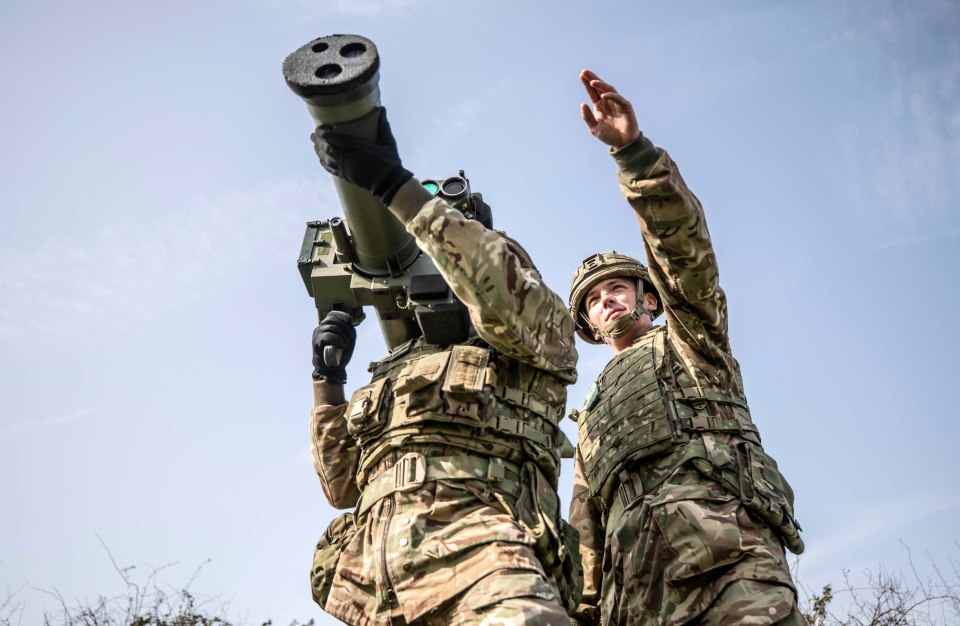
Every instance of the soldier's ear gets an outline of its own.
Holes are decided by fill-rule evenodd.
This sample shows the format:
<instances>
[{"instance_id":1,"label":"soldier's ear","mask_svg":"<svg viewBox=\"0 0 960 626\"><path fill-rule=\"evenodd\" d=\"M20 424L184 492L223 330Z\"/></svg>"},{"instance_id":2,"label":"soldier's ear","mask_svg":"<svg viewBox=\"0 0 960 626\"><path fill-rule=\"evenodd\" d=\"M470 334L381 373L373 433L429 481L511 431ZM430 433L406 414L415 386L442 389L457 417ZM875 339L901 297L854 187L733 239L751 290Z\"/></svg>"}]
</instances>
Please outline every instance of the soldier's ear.
<instances>
[{"instance_id":1,"label":"soldier's ear","mask_svg":"<svg viewBox=\"0 0 960 626\"><path fill-rule=\"evenodd\" d=\"M655 295L649 292L644 292L644 308L651 312L651 313L657 309L658 304L657 299Z\"/></svg>"}]
</instances>

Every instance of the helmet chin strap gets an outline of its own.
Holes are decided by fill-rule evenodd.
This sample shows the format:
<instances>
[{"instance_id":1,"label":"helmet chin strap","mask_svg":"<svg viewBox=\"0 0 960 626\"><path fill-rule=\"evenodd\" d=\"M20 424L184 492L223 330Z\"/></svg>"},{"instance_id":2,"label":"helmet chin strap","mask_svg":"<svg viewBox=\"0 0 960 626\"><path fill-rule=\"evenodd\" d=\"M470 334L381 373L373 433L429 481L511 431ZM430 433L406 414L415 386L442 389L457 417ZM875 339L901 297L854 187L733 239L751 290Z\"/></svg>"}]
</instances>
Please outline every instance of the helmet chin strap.
<instances>
[{"instance_id":1,"label":"helmet chin strap","mask_svg":"<svg viewBox=\"0 0 960 626\"><path fill-rule=\"evenodd\" d=\"M614 320L603 329L593 328L594 332L602 339L610 338L615 339L623 336L629 333L635 325L636 321L640 319L642 315L648 315L648 312L644 309L639 304L630 313L623 315Z\"/></svg>"}]
</instances>

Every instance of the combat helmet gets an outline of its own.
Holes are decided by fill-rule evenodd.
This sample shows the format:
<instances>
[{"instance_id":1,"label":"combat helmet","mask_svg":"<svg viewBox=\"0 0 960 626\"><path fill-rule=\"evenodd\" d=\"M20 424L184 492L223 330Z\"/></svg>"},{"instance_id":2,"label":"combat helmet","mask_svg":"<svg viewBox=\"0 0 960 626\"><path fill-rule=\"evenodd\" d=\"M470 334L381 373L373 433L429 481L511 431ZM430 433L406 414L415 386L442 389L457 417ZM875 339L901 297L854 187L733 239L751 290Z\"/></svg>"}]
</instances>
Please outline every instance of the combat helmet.
<instances>
[{"instance_id":1,"label":"combat helmet","mask_svg":"<svg viewBox=\"0 0 960 626\"><path fill-rule=\"evenodd\" d=\"M600 332L615 337L625 334L630 327L626 320L636 320L640 315L638 311L642 305L643 295L648 292L657 296L657 309L650 314L652 320L657 318L663 311L662 299L650 281L648 270L641 262L630 256L613 251L588 256L576 270L571 283L569 304L571 317L575 320L577 334L585 341L592 344L604 343L594 337L594 332ZM630 314L620 317L624 322L607 331L602 331L591 324L582 306L584 298L592 287L601 281L615 277L632 277L637 279L637 306Z\"/></svg>"}]
</instances>

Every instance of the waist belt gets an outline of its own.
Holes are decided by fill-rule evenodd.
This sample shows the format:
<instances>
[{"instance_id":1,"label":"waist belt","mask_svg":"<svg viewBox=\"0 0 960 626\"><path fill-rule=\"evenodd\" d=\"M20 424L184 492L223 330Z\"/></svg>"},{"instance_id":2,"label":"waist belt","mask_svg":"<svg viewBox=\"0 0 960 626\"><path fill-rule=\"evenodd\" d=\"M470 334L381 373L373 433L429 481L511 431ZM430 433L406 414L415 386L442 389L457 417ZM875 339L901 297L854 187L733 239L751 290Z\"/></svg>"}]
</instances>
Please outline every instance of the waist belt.
<instances>
[{"instance_id":1,"label":"waist belt","mask_svg":"<svg viewBox=\"0 0 960 626\"><path fill-rule=\"evenodd\" d=\"M355 514L359 516L366 512L380 499L398 492L406 492L415 490L427 483L442 480L477 480L490 483L494 490L516 497L520 491L520 470L518 466L500 459L471 456L425 457L422 453L414 452L403 456L392 466L369 481L363 489Z\"/></svg>"}]
</instances>

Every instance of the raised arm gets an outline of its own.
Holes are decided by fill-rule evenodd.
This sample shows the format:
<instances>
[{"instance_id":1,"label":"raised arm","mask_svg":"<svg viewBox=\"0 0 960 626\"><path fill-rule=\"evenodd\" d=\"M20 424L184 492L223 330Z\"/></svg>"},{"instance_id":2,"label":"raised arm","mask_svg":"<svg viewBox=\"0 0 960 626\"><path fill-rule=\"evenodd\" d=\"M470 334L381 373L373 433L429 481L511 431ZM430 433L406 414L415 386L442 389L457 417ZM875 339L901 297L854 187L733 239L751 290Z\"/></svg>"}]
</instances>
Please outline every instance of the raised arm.
<instances>
[{"instance_id":1,"label":"raised arm","mask_svg":"<svg viewBox=\"0 0 960 626\"><path fill-rule=\"evenodd\" d=\"M389 207L415 237L419 245L434 261L452 289L468 308L474 325L481 337L503 352L572 382L576 380L576 353L573 337L573 322L562 299L545 284L537 270L525 265L511 243L500 233L464 216L441 199L434 198L415 181L409 181L395 196Z\"/></svg>"},{"instance_id":2,"label":"raised arm","mask_svg":"<svg viewBox=\"0 0 960 626\"><path fill-rule=\"evenodd\" d=\"M641 132L631 103L610 84L600 79L592 71L584 70L580 76L594 109L581 104L582 117L591 133L610 147L612 155L618 166L618 177L623 193L634 210L640 226L651 278L662 299L668 324L674 337L691 351L688 355L698 361L698 368L709 376L734 365L729 348L726 299L719 285L719 272L703 209L699 201L684 181L676 165L664 149L655 147Z\"/></svg>"},{"instance_id":3,"label":"raised arm","mask_svg":"<svg viewBox=\"0 0 960 626\"><path fill-rule=\"evenodd\" d=\"M574 327L563 300L546 286L538 272L533 267L526 267L503 234L485 227L475 220L471 220L425 190L402 165L384 109L380 109L377 141L368 141L342 135L321 127L313 137L322 164L327 170L369 191L382 200L415 237L421 249L431 257L454 292L467 307L477 332L492 345L503 352L552 373L569 382L575 381L577 356L573 339Z\"/></svg>"}]
</instances>

